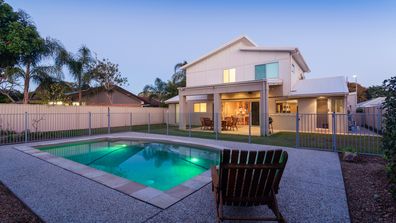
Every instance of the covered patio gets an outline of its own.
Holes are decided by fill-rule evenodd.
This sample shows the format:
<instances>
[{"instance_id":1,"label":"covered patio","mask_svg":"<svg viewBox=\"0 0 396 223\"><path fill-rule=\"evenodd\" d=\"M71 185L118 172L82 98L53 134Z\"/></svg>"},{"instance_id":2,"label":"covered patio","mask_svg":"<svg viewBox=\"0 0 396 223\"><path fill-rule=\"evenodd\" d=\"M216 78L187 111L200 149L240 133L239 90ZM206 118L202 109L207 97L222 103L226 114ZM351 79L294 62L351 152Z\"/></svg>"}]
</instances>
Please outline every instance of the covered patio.
<instances>
[{"instance_id":1,"label":"covered patio","mask_svg":"<svg viewBox=\"0 0 396 223\"><path fill-rule=\"evenodd\" d=\"M253 81L239 82L204 86L190 87L179 88L179 107L178 120L180 129L185 129L191 122L192 107L195 111L195 106L188 106L187 97L203 95L207 98L213 98L213 106L211 114L212 119L209 117L192 117L198 119L204 128L195 128L194 130L199 131L203 130L210 131L214 131L220 133L227 130L227 133L244 134L248 134L249 128L248 129L249 122L253 124L252 128L254 133L258 135L264 136L268 135L268 93L269 89L267 80L257 80ZM210 119L209 123L203 124L203 118Z\"/></svg>"}]
</instances>

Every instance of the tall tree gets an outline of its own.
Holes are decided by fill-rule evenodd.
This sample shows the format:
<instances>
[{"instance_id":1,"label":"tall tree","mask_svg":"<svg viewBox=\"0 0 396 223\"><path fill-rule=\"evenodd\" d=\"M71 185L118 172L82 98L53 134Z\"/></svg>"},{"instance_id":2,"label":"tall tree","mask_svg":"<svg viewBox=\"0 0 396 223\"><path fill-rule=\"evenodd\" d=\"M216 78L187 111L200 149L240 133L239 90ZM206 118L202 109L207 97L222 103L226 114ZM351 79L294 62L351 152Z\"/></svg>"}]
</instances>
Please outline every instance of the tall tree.
<instances>
[{"instance_id":1,"label":"tall tree","mask_svg":"<svg viewBox=\"0 0 396 223\"><path fill-rule=\"evenodd\" d=\"M379 97L384 97L386 96L386 92L384 87L382 86L372 86L368 87L366 92L367 96L367 99L371 99Z\"/></svg>"},{"instance_id":2,"label":"tall tree","mask_svg":"<svg viewBox=\"0 0 396 223\"><path fill-rule=\"evenodd\" d=\"M187 62L185 61L178 63L174 66L174 74L173 74L171 79L172 83L178 86L179 87L185 87L186 85L186 74L184 69L181 69L183 66L187 64Z\"/></svg>"},{"instance_id":3,"label":"tall tree","mask_svg":"<svg viewBox=\"0 0 396 223\"><path fill-rule=\"evenodd\" d=\"M15 65L19 59L19 55L23 54L27 45L24 38L12 39L13 35L15 38L15 30L16 24L20 23L21 17L20 13L14 11L13 8L2 0L0 0L0 68L4 68Z\"/></svg>"},{"instance_id":4,"label":"tall tree","mask_svg":"<svg viewBox=\"0 0 396 223\"><path fill-rule=\"evenodd\" d=\"M184 60L183 62L177 63L174 67L174 72L172 76L171 75L171 79L166 82L159 78L156 78L153 85L145 85L142 92L139 95L157 99L158 100L162 103L166 100L177 95L178 95L178 88L181 87L185 87L186 85L186 74L184 69L180 69L188 63Z\"/></svg>"},{"instance_id":5,"label":"tall tree","mask_svg":"<svg viewBox=\"0 0 396 223\"><path fill-rule=\"evenodd\" d=\"M390 181L390 188L394 198L396 199L396 76L394 76L389 79L383 82L383 87L386 97L383 106L385 112L384 119L384 123L385 129L384 127L383 137L382 141L385 154L385 157L387 161L387 168L388 174Z\"/></svg>"},{"instance_id":6,"label":"tall tree","mask_svg":"<svg viewBox=\"0 0 396 223\"><path fill-rule=\"evenodd\" d=\"M119 71L118 64L114 64L107 59L98 60L97 58L94 63L90 72L91 72L93 78L98 84L104 88L106 92L106 96L107 96L110 103L111 104L113 103L113 99L112 95L113 89L117 86L122 86L126 84L127 84L127 78L122 76L121 72Z\"/></svg>"},{"instance_id":7,"label":"tall tree","mask_svg":"<svg viewBox=\"0 0 396 223\"><path fill-rule=\"evenodd\" d=\"M88 85L93 80L91 69L94 62L94 58L93 58L90 50L86 46L82 46L75 55L64 50L60 52L56 60L56 63L59 69L60 68L65 65L76 82L78 91L78 98L79 104L81 104L82 96L82 90L84 85Z\"/></svg>"},{"instance_id":8,"label":"tall tree","mask_svg":"<svg viewBox=\"0 0 396 223\"><path fill-rule=\"evenodd\" d=\"M0 68L0 94L8 98L8 101L15 103L16 98L12 96L14 96L16 91L17 91L16 88L20 86L19 81L19 77L16 75L18 71L16 68L12 67L8 67L5 69Z\"/></svg>"}]
</instances>

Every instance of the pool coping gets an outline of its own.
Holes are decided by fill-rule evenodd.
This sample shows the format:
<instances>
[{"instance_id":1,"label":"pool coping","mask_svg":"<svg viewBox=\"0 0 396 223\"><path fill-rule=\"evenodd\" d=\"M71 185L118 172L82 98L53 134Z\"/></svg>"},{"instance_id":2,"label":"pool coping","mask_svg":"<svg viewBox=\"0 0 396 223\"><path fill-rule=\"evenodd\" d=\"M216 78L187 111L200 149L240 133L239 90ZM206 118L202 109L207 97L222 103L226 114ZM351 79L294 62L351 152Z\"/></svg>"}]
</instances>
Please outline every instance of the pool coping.
<instances>
[{"instance_id":1,"label":"pool coping","mask_svg":"<svg viewBox=\"0 0 396 223\"><path fill-rule=\"evenodd\" d=\"M197 191L206 185L211 182L210 169L168 190L163 191L111 174L68 159L56 156L38 149L35 147L57 145L73 142L79 142L101 140L141 140L161 142L176 143L186 145L190 145L202 147L209 149L218 150L223 149L217 146L188 143L177 140L171 140L155 139L143 137L110 137L106 136L92 139L57 140L53 141L31 143L28 145L22 145L12 146L17 150L52 164L56 166L96 182L134 198L162 209L165 209L180 201L191 194Z\"/></svg>"}]
</instances>

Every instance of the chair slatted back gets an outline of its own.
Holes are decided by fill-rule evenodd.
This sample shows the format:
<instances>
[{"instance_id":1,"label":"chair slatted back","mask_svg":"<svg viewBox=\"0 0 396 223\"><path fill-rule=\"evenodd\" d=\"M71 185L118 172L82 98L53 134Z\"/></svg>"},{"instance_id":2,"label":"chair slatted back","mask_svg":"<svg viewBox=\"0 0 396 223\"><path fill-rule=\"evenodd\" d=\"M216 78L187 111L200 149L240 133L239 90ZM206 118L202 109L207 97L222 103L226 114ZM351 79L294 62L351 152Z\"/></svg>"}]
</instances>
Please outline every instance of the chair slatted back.
<instances>
[{"instance_id":1,"label":"chair slatted back","mask_svg":"<svg viewBox=\"0 0 396 223\"><path fill-rule=\"evenodd\" d=\"M269 151L249 151L229 150L225 149L222 153L220 165L220 186L224 205L245 206L258 205L265 204L270 199L271 189L274 188L274 193L278 193L279 184L287 161L288 155L286 151L279 150Z\"/></svg>"}]
</instances>

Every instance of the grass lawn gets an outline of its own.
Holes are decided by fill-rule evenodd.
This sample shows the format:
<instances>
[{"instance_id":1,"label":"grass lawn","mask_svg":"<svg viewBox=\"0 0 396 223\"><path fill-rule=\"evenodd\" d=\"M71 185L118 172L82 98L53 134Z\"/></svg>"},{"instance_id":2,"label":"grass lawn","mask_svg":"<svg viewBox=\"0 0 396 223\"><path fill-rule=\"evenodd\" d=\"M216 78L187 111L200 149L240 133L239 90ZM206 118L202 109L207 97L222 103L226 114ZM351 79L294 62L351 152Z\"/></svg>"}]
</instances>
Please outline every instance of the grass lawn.
<instances>
[{"instance_id":1,"label":"grass lawn","mask_svg":"<svg viewBox=\"0 0 396 223\"><path fill-rule=\"evenodd\" d=\"M336 135L336 146L338 151L345 151L374 154L382 154L381 145L381 137L377 136L341 135ZM251 136L251 142L257 144L291 147L296 147L296 133L292 132L279 132L267 137L257 136ZM300 147L313 148L333 151L332 142L332 134L306 133L300 133ZM242 142L248 142L248 136L244 135L226 134L218 134L218 139L222 140ZM215 139L216 137L215 133L209 132L203 132L191 131L191 137L211 139ZM179 130L177 126L169 126L168 134L171 135L189 137L189 132L185 130ZM159 134L166 134L166 125L150 125L150 133ZM148 128L145 124L144 126L133 126L132 131L141 132L148 132Z\"/></svg>"}]
</instances>

